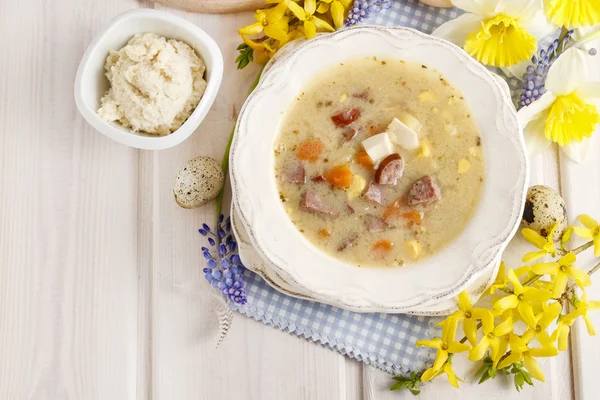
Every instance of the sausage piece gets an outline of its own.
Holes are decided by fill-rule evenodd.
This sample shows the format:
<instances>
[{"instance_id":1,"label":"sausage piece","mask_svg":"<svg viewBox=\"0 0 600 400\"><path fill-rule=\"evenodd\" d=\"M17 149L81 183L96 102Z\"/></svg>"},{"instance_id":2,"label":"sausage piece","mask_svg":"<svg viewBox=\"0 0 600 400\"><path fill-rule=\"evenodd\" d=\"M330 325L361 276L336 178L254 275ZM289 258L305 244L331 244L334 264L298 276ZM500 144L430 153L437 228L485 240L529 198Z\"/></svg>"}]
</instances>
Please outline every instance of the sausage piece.
<instances>
[{"instance_id":1,"label":"sausage piece","mask_svg":"<svg viewBox=\"0 0 600 400\"><path fill-rule=\"evenodd\" d=\"M414 206L419 204L428 205L441 199L441 191L434 177L427 175L415 182L411 187L407 195L407 204L410 206Z\"/></svg>"},{"instance_id":2,"label":"sausage piece","mask_svg":"<svg viewBox=\"0 0 600 400\"><path fill-rule=\"evenodd\" d=\"M382 204L383 204L383 196L381 188L376 184L372 182L370 182L365 191L363 194L364 197L369 200L375 203Z\"/></svg>"},{"instance_id":3,"label":"sausage piece","mask_svg":"<svg viewBox=\"0 0 600 400\"><path fill-rule=\"evenodd\" d=\"M283 167L282 174L282 180L287 183L304 184L306 181L306 175L304 166L300 163L293 163L291 164L287 164Z\"/></svg>"},{"instance_id":4,"label":"sausage piece","mask_svg":"<svg viewBox=\"0 0 600 400\"><path fill-rule=\"evenodd\" d=\"M304 193L301 199L300 208L304 211L314 213L327 214L332 216L336 214L333 208L325 203L323 201L317 193L313 191L308 191Z\"/></svg>"},{"instance_id":5,"label":"sausage piece","mask_svg":"<svg viewBox=\"0 0 600 400\"><path fill-rule=\"evenodd\" d=\"M361 114L359 108L353 108L344 111L332 116L331 119L337 127L344 127L354 122L359 118Z\"/></svg>"},{"instance_id":6,"label":"sausage piece","mask_svg":"<svg viewBox=\"0 0 600 400\"><path fill-rule=\"evenodd\" d=\"M358 130L352 127L347 127L345 132L344 133L344 141L347 142L351 141L358 133Z\"/></svg>"},{"instance_id":7,"label":"sausage piece","mask_svg":"<svg viewBox=\"0 0 600 400\"><path fill-rule=\"evenodd\" d=\"M375 183L382 185L396 185L403 174L404 168L404 162L400 155L396 153L388 155L383 161L381 161L375 174Z\"/></svg>"},{"instance_id":8,"label":"sausage piece","mask_svg":"<svg viewBox=\"0 0 600 400\"><path fill-rule=\"evenodd\" d=\"M350 236L343 240L337 250L340 252L344 250L349 247L353 247L356 243L358 239L358 235L354 234L355 235Z\"/></svg>"}]
</instances>

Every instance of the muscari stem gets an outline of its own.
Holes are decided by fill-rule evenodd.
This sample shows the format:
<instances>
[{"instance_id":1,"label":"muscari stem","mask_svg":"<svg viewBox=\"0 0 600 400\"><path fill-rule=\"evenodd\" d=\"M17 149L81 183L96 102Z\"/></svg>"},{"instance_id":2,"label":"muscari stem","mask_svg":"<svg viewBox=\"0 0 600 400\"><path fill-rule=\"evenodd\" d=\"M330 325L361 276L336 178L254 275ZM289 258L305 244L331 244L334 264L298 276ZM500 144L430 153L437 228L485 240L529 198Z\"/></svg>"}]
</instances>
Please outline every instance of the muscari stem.
<instances>
[{"instance_id":1,"label":"muscari stem","mask_svg":"<svg viewBox=\"0 0 600 400\"><path fill-rule=\"evenodd\" d=\"M216 218L218 219L222 212L223 200L224 200L225 184L227 180L228 173L229 159L229 155L234 135L236 128L237 120L234 124L229 137L221 163L221 167L225 174L225 181L223 187L219 193L216 198ZM249 90L248 95L249 96L259 83L264 67L263 65L254 81Z\"/></svg>"},{"instance_id":2,"label":"muscari stem","mask_svg":"<svg viewBox=\"0 0 600 400\"><path fill-rule=\"evenodd\" d=\"M572 43L568 48L582 45L590 41L600 38L600 29L598 29L582 37L578 40Z\"/></svg>"}]
</instances>

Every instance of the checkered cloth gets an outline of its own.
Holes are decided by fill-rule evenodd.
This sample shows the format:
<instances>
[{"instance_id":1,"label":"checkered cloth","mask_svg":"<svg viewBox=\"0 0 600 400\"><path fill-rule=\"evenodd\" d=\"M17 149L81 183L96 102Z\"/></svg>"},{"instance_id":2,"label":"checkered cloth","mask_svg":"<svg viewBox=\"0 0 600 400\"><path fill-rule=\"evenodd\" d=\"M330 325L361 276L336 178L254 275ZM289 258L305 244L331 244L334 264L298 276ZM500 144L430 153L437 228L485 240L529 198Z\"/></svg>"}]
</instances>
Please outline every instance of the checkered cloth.
<instances>
[{"instance_id":1,"label":"checkered cloth","mask_svg":"<svg viewBox=\"0 0 600 400\"><path fill-rule=\"evenodd\" d=\"M376 313L368 314L356 313L320 303L297 299L283 294L272 288L256 274L246 270L244 275L248 300L245 306L233 306L235 310L249 317L292 334L308 339L346 355L393 374L405 375L410 371L419 371L432 363L435 355L431 349L415 346L418 340L439 336L439 329L434 326L440 319L428 317ZM429 7L415 0L396 0L390 8L373 14L363 23L390 26L406 26L430 33L441 24L460 15L461 11L454 9L442 9Z\"/></svg>"}]
</instances>

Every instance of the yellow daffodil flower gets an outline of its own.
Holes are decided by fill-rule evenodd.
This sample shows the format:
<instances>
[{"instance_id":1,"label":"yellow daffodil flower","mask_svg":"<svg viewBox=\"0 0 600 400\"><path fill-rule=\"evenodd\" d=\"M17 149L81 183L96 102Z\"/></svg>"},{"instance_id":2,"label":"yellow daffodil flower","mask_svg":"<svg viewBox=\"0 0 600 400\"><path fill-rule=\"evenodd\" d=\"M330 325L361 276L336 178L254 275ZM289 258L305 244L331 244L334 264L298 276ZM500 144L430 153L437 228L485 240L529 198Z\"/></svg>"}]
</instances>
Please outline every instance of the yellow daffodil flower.
<instances>
[{"instance_id":1,"label":"yellow daffodil flower","mask_svg":"<svg viewBox=\"0 0 600 400\"><path fill-rule=\"evenodd\" d=\"M563 26L569 28L577 28L581 26L591 26L600 24L600 3L596 0L547 0L545 10L548 17L553 23L559 26Z\"/></svg>"},{"instance_id":2,"label":"yellow daffodil flower","mask_svg":"<svg viewBox=\"0 0 600 400\"><path fill-rule=\"evenodd\" d=\"M452 354L464 352L470 350L471 346L455 341L457 326L458 322L456 318L450 316L443 321L442 334L442 338L437 338L430 340L417 341L416 345L437 349L437 354L433 366L424 372L421 378L422 381L427 381L432 379L442 368L448 359L449 355Z\"/></svg>"},{"instance_id":3,"label":"yellow daffodil flower","mask_svg":"<svg viewBox=\"0 0 600 400\"><path fill-rule=\"evenodd\" d=\"M546 92L536 101L518 111L519 120L524 127L524 134L527 147L530 154L535 155L547 150L552 143L557 143L570 158L577 162L583 162L589 151L589 139L600 127L600 81L588 81L592 75L588 75L587 66L589 54L575 47L568 49L556 59L549 69L545 83Z\"/></svg>"},{"instance_id":4,"label":"yellow daffodil flower","mask_svg":"<svg viewBox=\"0 0 600 400\"><path fill-rule=\"evenodd\" d=\"M544 382L545 378L537 362L534 357L552 357L558 355L558 350L553 346L543 346L540 348L532 348L528 347L529 342L534 338L522 338L516 335L512 335L510 339L510 345L511 353L499 365L499 370L522 360L526 369L535 379Z\"/></svg>"},{"instance_id":5,"label":"yellow daffodil flower","mask_svg":"<svg viewBox=\"0 0 600 400\"><path fill-rule=\"evenodd\" d=\"M494 319L482 319L482 328L483 336L480 341L470 352L468 358L472 361L476 361L483 358L488 348L491 350L491 357L494 362L493 366L495 368L500 359L504 354L509 342L501 340L502 337L512 332L513 326L512 313L509 313L498 326L494 327Z\"/></svg>"},{"instance_id":6,"label":"yellow daffodil flower","mask_svg":"<svg viewBox=\"0 0 600 400\"><path fill-rule=\"evenodd\" d=\"M574 303L577 310L581 311L581 315L582 315L586 324L587 331L590 336L595 336L596 332L595 328L592 323L587 314L588 311L594 311L600 309L600 301L588 301L587 294L584 290L584 292L580 300L579 300Z\"/></svg>"},{"instance_id":7,"label":"yellow daffodil flower","mask_svg":"<svg viewBox=\"0 0 600 400\"><path fill-rule=\"evenodd\" d=\"M317 8L317 12L323 14L330 10L335 27L338 28L342 27L344 23L346 10L349 8L352 3L352 0L320 0L319 6Z\"/></svg>"},{"instance_id":8,"label":"yellow daffodil flower","mask_svg":"<svg viewBox=\"0 0 600 400\"><path fill-rule=\"evenodd\" d=\"M462 322L465 335L471 344L471 345L475 345L477 338L477 320L484 320L493 321L494 316L490 310L479 308L473 308L471 301L467 292L463 290L458 297L458 302L459 310L452 314L453 317Z\"/></svg>"},{"instance_id":9,"label":"yellow daffodil flower","mask_svg":"<svg viewBox=\"0 0 600 400\"><path fill-rule=\"evenodd\" d=\"M588 215L583 214L578 217L579 221L585 226L583 227L573 227L574 232L579 236L584 239L593 240L594 244L594 257L600 257L600 224L594 219Z\"/></svg>"},{"instance_id":10,"label":"yellow daffodil flower","mask_svg":"<svg viewBox=\"0 0 600 400\"><path fill-rule=\"evenodd\" d=\"M551 346L554 341L550 337L546 330L550 325L553 322L558 318L562 310L562 304L555 302L546 307L544 311L535 316L536 322L536 327L530 327L523 335L523 339L536 338L542 346Z\"/></svg>"},{"instance_id":11,"label":"yellow daffodil flower","mask_svg":"<svg viewBox=\"0 0 600 400\"><path fill-rule=\"evenodd\" d=\"M452 5L467 12L462 15L440 26L432 34L448 40L462 47L472 56L480 62L486 65L502 67L508 67L530 59L533 55L537 47L537 39L545 36L552 32L553 27L546 18L543 12L543 0L521 0L517 1L505 0L488 1L468 0L452 0Z\"/></svg>"},{"instance_id":12,"label":"yellow daffodil flower","mask_svg":"<svg viewBox=\"0 0 600 400\"><path fill-rule=\"evenodd\" d=\"M571 252L560 258L558 262L540 263L532 266L532 270L537 274L542 275L548 274L554 276L554 286L552 294L552 297L559 298L564 292L568 282L569 277L579 285L584 287L591 285L591 279L587 274L572 265L577 259L575 254Z\"/></svg>"},{"instance_id":13,"label":"yellow daffodil flower","mask_svg":"<svg viewBox=\"0 0 600 400\"><path fill-rule=\"evenodd\" d=\"M524 228L522 231L522 236L529 242L539 249L539 251L528 253L524 255L522 261L527 263L535 261L547 255L556 256L556 250L553 241L554 232L559 224L554 224L550 230L547 237L542 236L537 232L528 228Z\"/></svg>"},{"instance_id":14,"label":"yellow daffodil flower","mask_svg":"<svg viewBox=\"0 0 600 400\"><path fill-rule=\"evenodd\" d=\"M577 318L583 315L583 310L577 310L565 315L560 315L558 318L557 326L556 330L552 333L551 338L551 342L557 342L559 351L565 351L568 346L568 339L570 331L571 326Z\"/></svg>"},{"instance_id":15,"label":"yellow daffodil flower","mask_svg":"<svg viewBox=\"0 0 600 400\"><path fill-rule=\"evenodd\" d=\"M287 37L289 18L284 15L287 9L286 4L282 3L268 10L257 10L254 16L257 22L237 30L239 34L245 36L257 34L263 32L269 37L283 42L287 41Z\"/></svg>"},{"instance_id":16,"label":"yellow daffodil flower","mask_svg":"<svg viewBox=\"0 0 600 400\"><path fill-rule=\"evenodd\" d=\"M287 0L285 3L289 9L299 20L303 21L304 31L306 38L311 39L315 37L317 29L318 28L333 32L335 29L330 24L314 15L316 11L316 0L305 0L303 9L300 5L290 0Z\"/></svg>"},{"instance_id":17,"label":"yellow daffodil flower","mask_svg":"<svg viewBox=\"0 0 600 400\"><path fill-rule=\"evenodd\" d=\"M528 326L533 328L537 325L532 305L541 302L545 302L551 298L551 292L541 289L530 287L524 287L521 283L512 268L508 273L508 281L512 284L514 293L499 299L494 304L494 308L498 311L503 312L509 309L515 309L520 317Z\"/></svg>"}]
</instances>

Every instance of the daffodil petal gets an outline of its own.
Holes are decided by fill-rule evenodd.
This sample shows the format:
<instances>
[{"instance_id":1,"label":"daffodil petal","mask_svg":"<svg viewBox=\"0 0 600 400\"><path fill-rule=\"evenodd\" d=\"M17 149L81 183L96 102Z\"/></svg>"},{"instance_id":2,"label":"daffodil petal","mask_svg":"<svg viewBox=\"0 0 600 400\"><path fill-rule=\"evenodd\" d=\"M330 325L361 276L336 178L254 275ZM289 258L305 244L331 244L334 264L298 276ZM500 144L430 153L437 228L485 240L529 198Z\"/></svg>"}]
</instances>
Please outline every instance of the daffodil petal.
<instances>
[{"instance_id":1,"label":"daffodil petal","mask_svg":"<svg viewBox=\"0 0 600 400\"><path fill-rule=\"evenodd\" d=\"M530 327L535 328L536 324L536 322L532 307L530 304L524 301L520 301L518 305L517 310L522 320Z\"/></svg>"},{"instance_id":2,"label":"daffodil petal","mask_svg":"<svg viewBox=\"0 0 600 400\"><path fill-rule=\"evenodd\" d=\"M496 6L497 0L451 0L452 5L469 13L473 13L485 17L492 17L497 14L495 8Z\"/></svg>"},{"instance_id":3,"label":"daffodil petal","mask_svg":"<svg viewBox=\"0 0 600 400\"><path fill-rule=\"evenodd\" d=\"M448 352L452 354L460 353L468 351L471 349L471 346L465 343L455 342L453 342L448 344Z\"/></svg>"},{"instance_id":4,"label":"daffodil petal","mask_svg":"<svg viewBox=\"0 0 600 400\"><path fill-rule=\"evenodd\" d=\"M568 278L567 274L563 272L560 272L555 276L554 281L554 288L552 293L552 297L557 298L558 298L564 293L566 286L568 282Z\"/></svg>"},{"instance_id":5,"label":"daffodil petal","mask_svg":"<svg viewBox=\"0 0 600 400\"><path fill-rule=\"evenodd\" d=\"M532 266L531 268L534 273L538 275L544 275L548 274L553 275L557 273L560 267L560 265L556 262L548 262L546 263L539 263Z\"/></svg>"},{"instance_id":6,"label":"daffodil petal","mask_svg":"<svg viewBox=\"0 0 600 400\"><path fill-rule=\"evenodd\" d=\"M442 339L440 338L434 338L436 339L418 341L416 342L416 346L422 346L437 349L441 348L442 343Z\"/></svg>"},{"instance_id":7,"label":"daffodil petal","mask_svg":"<svg viewBox=\"0 0 600 400\"><path fill-rule=\"evenodd\" d=\"M442 38L460 46L463 46L467 37L472 33L481 28L482 16L470 13L466 13L445 23L432 32L432 36L434 36Z\"/></svg>"},{"instance_id":8,"label":"daffodil petal","mask_svg":"<svg viewBox=\"0 0 600 400\"><path fill-rule=\"evenodd\" d=\"M532 18L525 20L523 20L522 24L532 35L538 39L548 36L556 30L556 26L549 21L546 17L543 11L543 0L537 0L539 7L538 12L533 14Z\"/></svg>"},{"instance_id":9,"label":"daffodil petal","mask_svg":"<svg viewBox=\"0 0 600 400\"><path fill-rule=\"evenodd\" d=\"M502 369L517 362L522 361L523 357L522 353L512 353L504 359L498 366L498 369Z\"/></svg>"},{"instance_id":10,"label":"daffodil petal","mask_svg":"<svg viewBox=\"0 0 600 400\"><path fill-rule=\"evenodd\" d=\"M514 294L505 297L498 300L494 303L494 309L501 311L514 308L517 307L517 306L519 302L516 296Z\"/></svg>"},{"instance_id":11,"label":"daffodil petal","mask_svg":"<svg viewBox=\"0 0 600 400\"><path fill-rule=\"evenodd\" d=\"M505 0L497 2L495 9L495 14L503 14L511 16L517 16L523 20L531 20L543 9L543 3L539 0Z\"/></svg>"},{"instance_id":12,"label":"daffodil petal","mask_svg":"<svg viewBox=\"0 0 600 400\"><path fill-rule=\"evenodd\" d=\"M487 336L483 336L479 343L474 347L470 350L468 357L469 360L473 361L477 361L483 358L490 344L490 340Z\"/></svg>"},{"instance_id":13,"label":"daffodil petal","mask_svg":"<svg viewBox=\"0 0 600 400\"><path fill-rule=\"evenodd\" d=\"M570 1L566 2L558 0L549 0L547 2L546 13L553 23L559 26L572 27L589 26L593 26L600 23L600 4L594 0L588 0Z\"/></svg>"},{"instance_id":14,"label":"daffodil petal","mask_svg":"<svg viewBox=\"0 0 600 400\"><path fill-rule=\"evenodd\" d=\"M593 102L597 106L600 99L600 82L585 82L582 86L577 89L577 94L583 99L589 102Z\"/></svg>"},{"instance_id":15,"label":"daffodil petal","mask_svg":"<svg viewBox=\"0 0 600 400\"><path fill-rule=\"evenodd\" d=\"M563 146L562 151L573 161L579 164L581 164L585 162L589 156L590 152L590 139L585 139L580 142L573 142L568 146ZM600 128L592 135L594 136L600 132Z\"/></svg>"},{"instance_id":16,"label":"daffodil petal","mask_svg":"<svg viewBox=\"0 0 600 400\"><path fill-rule=\"evenodd\" d=\"M526 148L530 156L536 156L545 152L552 146L552 141L548 140L545 135L545 129L547 117L550 111L544 110L538 117L526 124L521 124L524 126L523 131ZM529 106L522 108L519 112L533 106L541 100L543 100L540 98ZM554 99L554 96L547 91L544 95L548 94L550 98Z\"/></svg>"},{"instance_id":17,"label":"daffodil petal","mask_svg":"<svg viewBox=\"0 0 600 400\"><path fill-rule=\"evenodd\" d=\"M519 120L523 126L531 122L539 117L545 110L549 109L557 97L551 92L545 92L539 99L533 102L529 105L521 108L517 114Z\"/></svg>"},{"instance_id":18,"label":"daffodil petal","mask_svg":"<svg viewBox=\"0 0 600 400\"><path fill-rule=\"evenodd\" d=\"M545 378L543 373L540 368L538 363L537 362L533 357L529 356L525 357L524 358L524 365L528 372L536 379L542 382L545 382Z\"/></svg>"},{"instance_id":19,"label":"daffodil petal","mask_svg":"<svg viewBox=\"0 0 600 400\"><path fill-rule=\"evenodd\" d=\"M468 318L470 319L465 319L463 322L463 330L469 342L473 345L475 345L477 338L477 325L476 321L472 318Z\"/></svg>"},{"instance_id":20,"label":"daffodil petal","mask_svg":"<svg viewBox=\"0 0 600 400\"><path fill-rule=\"evenodd\" d=\"M583 214L578 216L578 220L587 228L591 230L595 229L600 224L595 219L590 216L586 214Z\"/></svg>"},{"instance_id":21,"label":"daffodil petal","mask_svg":"<svg viewBox=\"0 0 600 400\"><path fill-rule=\"evenodd\" d=\"M568 95L580 87L585 81L587 74L587 69L585 55L583 51L575 47L571 47L558 57L551 66L548 72L545 85L547 89L558 95Z\"/></svg>"}]
</instances>

